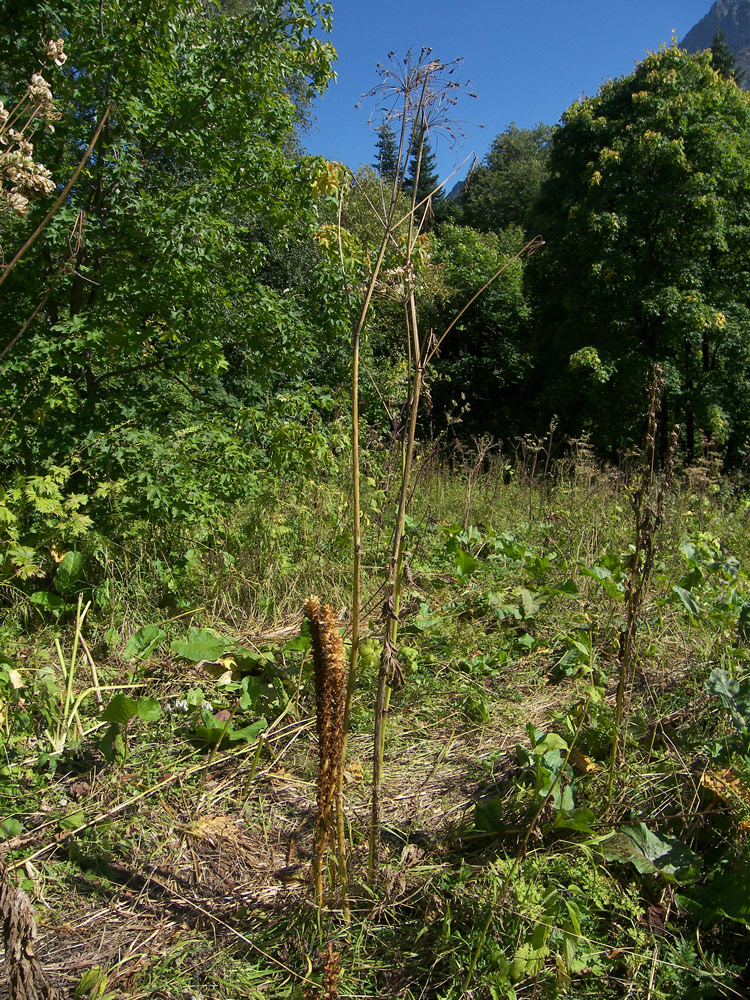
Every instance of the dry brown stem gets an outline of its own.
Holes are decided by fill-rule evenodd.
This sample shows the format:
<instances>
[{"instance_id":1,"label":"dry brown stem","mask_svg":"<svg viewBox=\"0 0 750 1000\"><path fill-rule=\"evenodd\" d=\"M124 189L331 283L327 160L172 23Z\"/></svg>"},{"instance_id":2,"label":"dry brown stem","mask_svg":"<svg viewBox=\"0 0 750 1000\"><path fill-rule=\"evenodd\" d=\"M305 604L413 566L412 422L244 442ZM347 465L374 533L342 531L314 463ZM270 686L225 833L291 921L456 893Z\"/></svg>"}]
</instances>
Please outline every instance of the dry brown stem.
<instances>
[{"instance_id":1,"label":"dry brown stem","mask_svg":"<svg viewBox=\"0 0 750 1000\"><path fill-rule=\"evenodd\" d=\"M655 365L650 390L646 441L641 464L640 477L631 497L634 520L634 548L629 561L629 574L625 589L626 617L625 629L620 638L618 654L618 682L614 731L610 759L610 768L607 799L611 805L617 766L622 752L621 739L622 731L627 722L637 654L636 642L641 610L655 559L658 533L663 521L667 496L673 481L673 460L678 428L674 428L661 476L656 472L658 429L658 413L665 387L665 381L662 367Z\"/></svg>"},{"instance_id":2,"label":"dry brown stem","mask_svg":"<svg viewBox=\"0 0 750 1000\"><path fill-rule=\"evenodd\" d=\"M59 1000L59 995L48 983L34 949L36 930L32 907L25 893L11 884L7 869L0 859L0 912L3 922L3 936L10 1000Z\"/></svg>"}]
</instances>

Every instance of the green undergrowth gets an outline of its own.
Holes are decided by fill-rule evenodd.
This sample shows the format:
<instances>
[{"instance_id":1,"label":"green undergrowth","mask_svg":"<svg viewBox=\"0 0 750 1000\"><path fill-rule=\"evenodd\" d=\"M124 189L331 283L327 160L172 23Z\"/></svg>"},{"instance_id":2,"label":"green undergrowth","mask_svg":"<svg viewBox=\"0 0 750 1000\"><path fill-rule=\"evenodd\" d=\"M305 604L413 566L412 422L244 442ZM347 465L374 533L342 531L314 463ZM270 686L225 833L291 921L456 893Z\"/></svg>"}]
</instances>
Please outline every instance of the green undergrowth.
<instances>
[{"instance_id":1,"label":"green undergrowth","mask_svg":"<svg viewBox=\"0 0 750 1000\"><path fill-rule=\"evenodd\" d=\"M380 645L383 567L390 526L377 461L365 488L365 632L353 715L347 800L351 874L351 921L345 922L333 894L330 909L317 915L305 879L315 794L312 676L309 637L296 615L309 592L341 609L345 637L350 537L347 494L330 478L297 491L270 488L263 506L228 511L201 539L149 538L119 546L93 535L75 549L51 549L43 576L7 586L0 649L1 732L0 831L18 882L36 899L43 953L53 957L74 912L87 915L108 906L107 940L85 955L97 982L58 962L78 996L319 997L328 941L339 954L338 995L415 998L614 997L701 998L747 996L750 877L750 556L747 523L750 504L739 486L688 472L669 496L646 601L641 609L621 757L608 793L619 645L626 621L625 595L634 548L628 473L601 472L583 458L534 478L500 460L466 472L423 461L407 526L406 584L400 612L399 657L407 684L393 695L388 716L384 852L377 885L367 885L365 843L373 704ZM129 953L118 934L132 924L143 945ZM274 874L298 864L303 874L290 886Z\"/></svg>"}]
</instances>

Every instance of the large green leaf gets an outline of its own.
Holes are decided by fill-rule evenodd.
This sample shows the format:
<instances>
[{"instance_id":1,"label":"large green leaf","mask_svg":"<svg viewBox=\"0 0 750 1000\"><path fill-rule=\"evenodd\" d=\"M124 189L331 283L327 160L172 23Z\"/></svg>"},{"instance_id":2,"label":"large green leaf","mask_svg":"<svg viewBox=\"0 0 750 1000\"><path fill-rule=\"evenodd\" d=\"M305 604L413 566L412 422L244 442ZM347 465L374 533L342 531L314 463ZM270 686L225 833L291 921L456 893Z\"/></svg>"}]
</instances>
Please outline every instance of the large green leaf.
<instances>
[{"instance_id":1,"label":"large green leaf","mask_svg":"<svg viewBox=\"0 0 750 1000\"><path fill-rule=\"evenodd\" d=\"M226 652L234 649L234 644L229 640L221 638L214 632L207 629L193 627L188 630L187 636L182 640L174 640L171 645L171 649L176 655L196 663L203 660L210 661L216 661Z\"/></svg>"},{"instance_id":2,"label":"large green leaf","mask_svg":"<svg viewBox=\"0 0 750 1000\"><path fill-rule=\"evenodd\" d=\"M685 610L693 617L697 618L700 614L700 606L698 601L691 591L679 586L672 586L672 593L675 599L680 602Z\"/></svg>"},{"instance_id":3,"label":"large green leaf","mask_svg":"<svg viewBox=\"0 0 750 1000\"><path fill-rule=\"evenodd\" d=\"M588 807L582 806L571 810L561 809L555 816L551 825L555 829L569 829L585 833L592 833L596 822L596 816ZM570 786L567 786L566 791L569 791Z\"/></svg>"},{"instance_id":4,"label":"large green leaf","mask_svg":"<svg viewBox=\"0 0 750 1000\"><path fill-rule=\"evenodd\" d=\"M100 720L114 723L120 726L126 726L133 718L137 717L146 722L155 721L161 717L161 709L159 703L154 698L142 697L136 700L120 692L114 696L99 717Z\"/></svg>"},{"instance_id":5,"label":"large green leaf","mask_svg":"<svg viewBox=\"0 0 750 1000\"><path fill-rule=\"evenodd\" d=\"M481 563L470 554L462 548L456 545L454 549L454 556L456 564L456 573L460 580L466 580L480 567Z\"/></svg>"},{"instance_id":6,"label":"large green leaf","mask_svg":"<svg viewBox=\"0 0 750 1000\"><path fill-rule=\"evenodd\" d=\"M24 828L20 821L11 817L0 820L0 839L4 839L20 835L23 831Z\"/></svg>"},{"instance_id":7,"label":"large green leaf","mask_svg":"<svg viewBox=\"0 0 750 1000\"><path fill-rule=\"evenodd\" d=\"M161 642L165 639L167 634L159 625L145 625L131 636L126 643L123 653L127 656L143 659L147 658Z\"/></svg>"},{"instance_id":8,"label":"large green leaf","mask_svg":"<svg viewBox=\"0 0 750 1000\"><path fill-rule=\"evenodd\" d=\"M694 911L701 922L708 923L722 916L750 927L750 865L745 864L739 866L730 872L724 872L716 876L708 885L694 888L687 894L680 897L680 901Z\"/></svg>"},{"instance_id":9,"label":"large green leaf","mask_svg":"<svg viewBox=\"0 0 750 1000\"><path fill-rule=\"evenodd\" d=\"M750 677L741 682L726 671L718 668L713 670L706 684L706 689L709 693L718 695L726 709L730 712L733 724L739 733L745 737L750 736Z\"/></svg>"},{"instance_id":10,"label":"large green leaf","mask_svg":"<svg viewBox=\"0 0 750 1000\"><path fill-rule=\"evenodd\" d=\"M59 594L63 595L67 595L73 592L81 577L83 566L83 556L81 552L69 551L64 556L57 570L54 580L54 585Z\"/></svg>"},{"instance_id":11,"label":"large green leaf","mask_svg":"<svg viewBox=\"0 0 750 1000\"><path fill-rule=\"evenodd\" d=\"M139 698L136 706L136 710L138 718L145 722L150 722L157 721L161 716L161 708L159 702L155 699L146 697Z\"/></svg>"},{"instance_id":12,"label":"large green leaf","mask_svg":"<svg viewBox=\"0 0 750 1000\"><path fill-rule=\"evenodd\" d=\"M62 597L49 591L42 591L31 594L30 601L39 607L56 612L63 608L65 603Z\"/></svg>"},{"instance_id":13,"label":"large green leaf","mask_svg":"<svg viewBox=\"0 0 750 1000\"><path fill-rule=\"evenodd\" d=\"M474 810L474 827L477 832L492 835L499 834L507 825L505 802L501 796L492 796L492 797L476 803Z\"/></svg>"},{"instance_id":14,"label":"large green leaf","mask_svg":"<svg viewBox=\"0 0 750 1000\"><path fill-rule=\"evenodd\" d=\"M642 874L659 874L672 883L687 883L695 881L702 863L701 858L675 838L653 832L643 823L627 826L605 837L588 843L597 845L604 858L608 860L632 864Z\"/></svg>"},{"instance_id":15,"label":"large green leaf","mask_svg":"<svg viewBox=\"0 0 750 1000\"><path fill-rule=\"evenodd\" d=\"M111 700L99 717L100 721L105 721L115 723L118 725L127 725L129 721L138 714L138 707L136 701L123 693L118 693Z\"/></svg>"},{"instance_id":16,"label":"large green leaf","mask_svg":"<svg viewBox=\"0 0 750 1000\"><path fill-rule=\"evenodd\" d=\"M221 742L221 747L230 746L242 742L252 742L259 733L266 729L268 724L266 719L262 718L251 724L240 729L226 728L226 723L204 712L203 723L196 726L194 730L194 735L197 742L206 746L217 745Z\"/></svg>"},{"instance_id":17,"label":"large green leaf","mask_svg":"<svg viewBox=\"0 0 750 1000\"><path fill-rule=\"evenodd\" d=\"M66 816L61 819L59 823L60 828L64 830L75 830L85 825L86 821L84 812L82 810Z\"/></svg>"}]
</instances>

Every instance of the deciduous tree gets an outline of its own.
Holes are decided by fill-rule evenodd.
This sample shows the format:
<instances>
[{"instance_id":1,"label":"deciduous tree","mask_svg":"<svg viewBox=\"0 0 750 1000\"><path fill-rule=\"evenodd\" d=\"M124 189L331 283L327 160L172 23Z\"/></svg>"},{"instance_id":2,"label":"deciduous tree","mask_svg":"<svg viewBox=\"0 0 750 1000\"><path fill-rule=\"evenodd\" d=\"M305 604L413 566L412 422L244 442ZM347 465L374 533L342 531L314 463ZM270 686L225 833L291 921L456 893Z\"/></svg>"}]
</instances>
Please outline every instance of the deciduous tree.
<instances>
[{"instance_id":1,"label":"deciduous tree","mask_svg":"<svg viewBox=\"0 0 750 1000\"><path fill-rule=\"evenodd\" d=\"M667 375L662 428L680 420L688 450L693 448L699 429L736 452L750 431L750 316L748 312L750 257L747 234L750 217L750 102L746 94L712 70L709 52L693 56L672 46L647 57L632 74L605 84L596 97L586 98L569 108L553 141L548 178L538 202L538 224L548 246L532 261L533 291L537 299L537 350L540 387L552 411L563 414L569 432L590 428L599 444L611 449L641 436L646 383L656 361Z\"/></svg>"},{"instance_id":2,"label":"deciduous tree","mask_svg":"<svg viewBox=\"0 0 750 1000\"><path fill-rule=\"evenodd\" d=\"M462 222L479 230L499 232L512 224L526 227L529 221L529 211L548 173L547 166L550 144L554 131L552 127L541 123L532 129L521 129L514 122L495 138L482 164L472 172L466 182L462 198Z\"/></svg>"},{"instance_id":3,"label":"deciduous tree","mask_svg":"<svg viewBox=\"0 0 750 1000\"><path fill-rule=\"evenodd\" d=\"M117 493L130 503L129 514L172 521L207 514L212 497L231 496L250 485L253 461L249 441L259 427L251 412L278 392L293 393L325 347L327 324L314 315L314 178L321 165L294 150L301 104L323 89L330 77L333 50L321 37L330 26L330 6L318 0L273 0L215 5L195 0L136 0L126 5L95 0L12 4L0 35L0 91L8 96L24 92L30 57L40 39L64 37L69 60L54 80L60 118L54 135L38 138L38 151L59 184L70 175L98 122L110 111L91 157L62 208L5 284L0 348L10 341L54 283L42 310L6 358L0 386L0 464L4 479L63 467L78 496L118 482ZM40 202L23 222L30 231L48 208ZM223 460L211 463L204 458L221 450Z\"/></svg>"}]
</instances>

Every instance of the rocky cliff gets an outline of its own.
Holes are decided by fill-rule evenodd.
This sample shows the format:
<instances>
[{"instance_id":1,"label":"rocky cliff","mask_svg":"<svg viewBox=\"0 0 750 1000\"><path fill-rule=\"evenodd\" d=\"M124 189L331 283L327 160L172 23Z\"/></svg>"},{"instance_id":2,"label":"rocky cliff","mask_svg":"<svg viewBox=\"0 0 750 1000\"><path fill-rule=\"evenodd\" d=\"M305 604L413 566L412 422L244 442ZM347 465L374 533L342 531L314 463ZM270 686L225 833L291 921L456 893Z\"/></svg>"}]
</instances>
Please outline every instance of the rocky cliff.
<instances>
[{"instance_id":1,"label":"rocky cliff","mask_svg":"<svg viewBox=\"0 0 750 1000\"><path fill-rule=\"evenodd\" d=\"M737 67L746 73L743 83L744 89L750 89L750 0L716 0L707 15L698 22L688 33L680 44L690 52L697 52L711 47L715 34L719 28L725 36L725 43L735 56Z\"/></svg>"}]
</instances>

